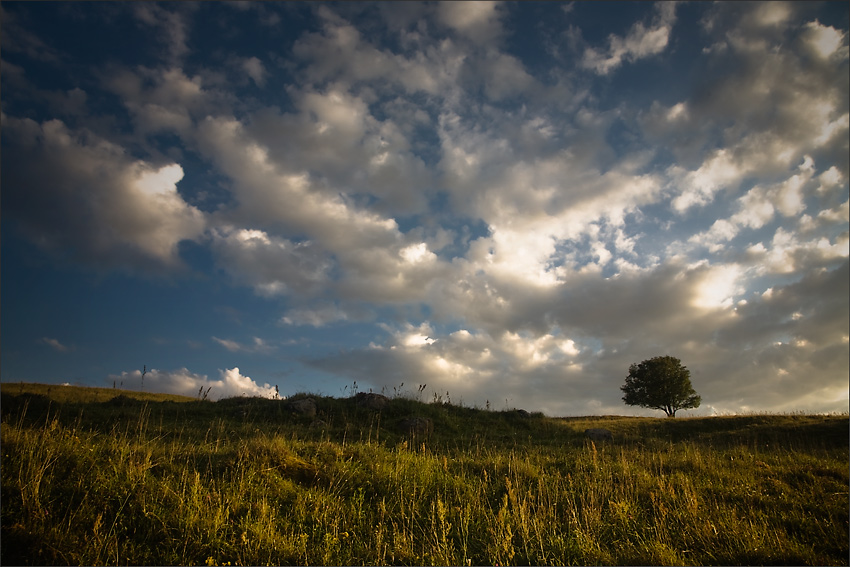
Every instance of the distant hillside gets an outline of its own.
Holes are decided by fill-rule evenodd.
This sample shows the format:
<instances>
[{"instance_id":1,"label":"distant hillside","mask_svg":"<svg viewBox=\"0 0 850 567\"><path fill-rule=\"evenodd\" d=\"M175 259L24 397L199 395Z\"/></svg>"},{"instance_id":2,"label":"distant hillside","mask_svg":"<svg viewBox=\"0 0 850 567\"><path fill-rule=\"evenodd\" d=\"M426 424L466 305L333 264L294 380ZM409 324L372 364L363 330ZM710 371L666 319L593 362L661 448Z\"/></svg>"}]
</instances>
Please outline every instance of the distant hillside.
<instances>
[{"instance_id":1,"label":"distant hillside","mask_svg":"<svg viewBox=\"0 0 850 567\"><path fill-rule=\"evenodd\" d=\"M451 446L473 438L498 446L512 446L519 442L545 445L582 444L585 428L602 427L610 429L619 443L695 442L707 445L724 445L778 443L806 444L813 442L844 446L848 445L847 417L795 414L668 418L662 417L602 416L549 417L537 412L529 413L523 410L494 411L451 404L422 402L403 396L393 397L380 412L359 407L352 398L338 398L300 393L284 401L255 397L232 397L213 402L187 396L119 389L25 383L0 383L4 416L13 415L28 406L28 418L59 413L63 421L76 419L77 412L84 410L89 419L110 421L116 416L127 416L126 406L136 406L136 412L147 403L156 403L155 414L173 419L197 419L193 424L203 430L210 419L218 419L242 428L256 425L291 428L300 436L331 439L341 442L350 438L379 440L390 444L403 440L407 435L398 427L401 421L415 416L430 421L433 432L428 436L432 445ZM290 410L291 405L306 397L315 402L315 415L306 417ZM61 406L75 406L75 411L63 411ZM316 428L306 427L315 420Z\"/></svg>"},{"instance_id":2,"label":"distant hillside","mask_svg":"<svg viewBox=\"0 0 850 567\"><path fill-rule=\"evenodd\" d=\"M187 402L196 401L195 398L179 395L110 388L102 388L67 385L55 385L21 382L1 382L0 387L0 392L13 395L29 394L45 396L53 401L61 403L79 403L104 402L112 399L120 395L141 401L160 402L168 401L175 402Z\"/></svg>"}]
</instances>

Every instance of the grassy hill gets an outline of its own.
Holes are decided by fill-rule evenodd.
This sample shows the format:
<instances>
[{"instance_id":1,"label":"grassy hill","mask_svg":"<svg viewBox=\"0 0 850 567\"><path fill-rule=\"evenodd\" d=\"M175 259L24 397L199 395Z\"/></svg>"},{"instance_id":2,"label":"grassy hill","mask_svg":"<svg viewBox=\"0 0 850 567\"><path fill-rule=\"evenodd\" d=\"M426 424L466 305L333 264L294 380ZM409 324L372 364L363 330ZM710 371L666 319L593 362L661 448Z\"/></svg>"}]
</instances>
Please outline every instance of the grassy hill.
<instances>
[{"instance_id":1,"label":"grassy hill","mask_svg":"<svg viewBox=\"0 0 850 567\"><path fill-rule=\"evenodd\" d=\"M0 392L11 395L18 395L27 394L33 396L43 396L55 402L64 403L82 403L105 402L121 395L137 400L152 402L164 402L168 401L181 402L188 402L195 401L195 398L179 395L137 391L109 388L86 387L69 385L55 385L21 382L15 383L0 383Z\"/></svg>"},{"instance_id":2,"label":"grassy hill","mask_svg":"<svg viewBox=\"0 0 850 567\"><path fill-rule=\"evenodd\" d=\"M848 553L848 416L772 415L677 419L618 417L553 418L519 411L489 411L397 397L379 411L360 407L354 400L314 396L315 416L294 413L292 402L308 398L303 394L286 401L239 397L212 402L183 397L120 390L0 383L2 426L2 542L0 563L14 564L552 564L846 564ZM614 433L613 442L590 443L582 433L587 427L605 427ZM418 432L409 428L411 416L429 425Z\"/></svg>"}]
</instances>

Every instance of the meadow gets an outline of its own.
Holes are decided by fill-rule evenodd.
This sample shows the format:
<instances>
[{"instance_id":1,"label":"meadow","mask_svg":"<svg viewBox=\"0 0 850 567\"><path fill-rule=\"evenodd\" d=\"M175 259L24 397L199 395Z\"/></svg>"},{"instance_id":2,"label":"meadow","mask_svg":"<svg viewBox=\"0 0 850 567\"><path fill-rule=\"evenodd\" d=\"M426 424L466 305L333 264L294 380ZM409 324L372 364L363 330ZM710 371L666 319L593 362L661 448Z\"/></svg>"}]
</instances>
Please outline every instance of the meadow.
<instances>
[{"instance_id":1,"label":"meadow","mask_svg":"<svg viewBox=\"0 0 850 567\"><path fill-rule=\"evenodd\" d=\"M397 393L380 412L360 407L351 399L313 395L318 413L312 418L287 411L289 401L236 397L217 401L119 390L6 383L0 384L2 504L0 562L6 564L280 565L284 564L543 565L645 564L668 565L753 564L846 565L848 560L848 457L850 430L847 415L760 415L683 418L588 417L557 418L514 410L493 411L433 401L425 404L413 393ZM398 427L411 414L431 420L433 430L415 433ZM591 443L582 433L587 427L605 427L615 434L612 442Z\"/></svg>"}]
</instances>

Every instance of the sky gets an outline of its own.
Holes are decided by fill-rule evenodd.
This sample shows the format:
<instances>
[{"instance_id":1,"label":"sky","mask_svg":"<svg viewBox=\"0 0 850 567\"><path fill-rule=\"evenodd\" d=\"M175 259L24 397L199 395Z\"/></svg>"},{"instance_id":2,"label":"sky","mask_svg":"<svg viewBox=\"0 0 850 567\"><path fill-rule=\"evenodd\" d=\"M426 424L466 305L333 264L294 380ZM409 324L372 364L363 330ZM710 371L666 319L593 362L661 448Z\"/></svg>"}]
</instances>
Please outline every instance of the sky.
<instances>
[{"instance_id":1,"label":"sky","mask_svg":"<svg viewBox=\"0 0 850 567\"><path fill-rule=\"evenodd\" d=\"M522 408L552 416L664 414L624 405L621 390L631 364L665 354L681 359L703 404L683 416L765 412L848 412L850 351L848 3L450 2L445 3L3 2L0 80L2 132L0 370L3 382L65 383L195 395L209 387L209 398L303 393L340 397L368 390L496 410Z\"/></svg>"}]
</instances>

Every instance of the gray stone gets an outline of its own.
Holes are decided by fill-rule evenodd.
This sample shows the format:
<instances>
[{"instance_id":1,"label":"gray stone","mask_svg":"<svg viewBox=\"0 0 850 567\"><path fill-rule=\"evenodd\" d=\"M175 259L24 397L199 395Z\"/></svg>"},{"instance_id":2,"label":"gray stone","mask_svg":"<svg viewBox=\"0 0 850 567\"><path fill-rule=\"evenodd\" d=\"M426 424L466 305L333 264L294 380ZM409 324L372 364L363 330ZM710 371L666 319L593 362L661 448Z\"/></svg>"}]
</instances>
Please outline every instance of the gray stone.
<instances>
[{"instance_id":1,"label":"gray stone","mask_svg":"<svg viewBox=\"0 0 850 567\"><path fill-rule=\"evenodd\" d=\"M389 402L389 398L381 394L373 393L366 393L362 392L355 395L355 402L361 407L372 410L381 411Z\"/></svg>"},{"instance_id":2,"label":"gray stone","mask_svg":"<svg viewBox=\"0 0 850 567\"><path fill-rule=\"evenodd\" d=\"M399 427L402 431L415 434L423 434L427 435L433 433L433 422L431 419L423 417L414 416L403 419L399 422Z\"/></svg>"},{"instance_id":3,"label":"gray stone","mask_svg":"<svg viewBox=\"0 0 850 567\"><path fill-rule=\"evenodd\" d=\"M287 404L287 408L292 412L307 417L315 417L317 412L316 404L314 398L305 398L292 401Z\"/></svg>"},{"instance_id":4,"label":"gray stone","mask_svg":"<svg viewBox=\"0 0 850 567\"><path fill-rule=\"evenodd\" d=\"M611 431L603 428L589 428L584 431L586 437L593 441L613 441L613 435Z\"/></svg>"}]
</instances>

